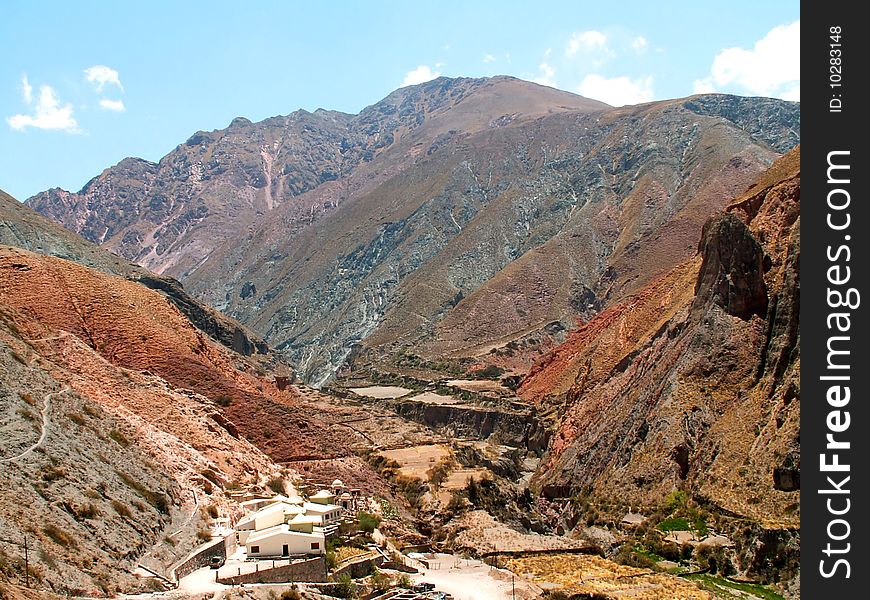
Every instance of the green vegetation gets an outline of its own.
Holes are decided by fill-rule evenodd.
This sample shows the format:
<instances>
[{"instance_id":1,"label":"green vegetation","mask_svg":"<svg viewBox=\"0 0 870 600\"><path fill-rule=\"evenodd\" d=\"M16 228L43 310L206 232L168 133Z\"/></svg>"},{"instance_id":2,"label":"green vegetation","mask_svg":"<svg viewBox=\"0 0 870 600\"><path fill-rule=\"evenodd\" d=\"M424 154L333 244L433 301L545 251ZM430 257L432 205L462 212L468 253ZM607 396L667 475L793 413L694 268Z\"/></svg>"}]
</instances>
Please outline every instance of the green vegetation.
<instances>
[{"instance_id":1,"label":"green vegetation","mask_svg":"<svg viewBox=\"0 0 870 600\"><path fill-rule=\"evenodd\" d=\"M376 569L370 578L370 583L374 591L382 593L387 591L393 587L392 577Z\"/></svg>"},{"instance_id":2,"label":"green vegetation","mask_svg":"<svg viewBox=\"0 0 870 600\"><path fill-rule=\"evenodd\" d=\"M214 398L215 403L222 407L229 407L233 402L233 398L228 395L220 395Z\"/></svg>"},{"instance_id":3,"label":"green vegetation","mask_svg":"<svg viewBox=\"0 0 870 600\"><path fill-rule=\"evenodd\" d=\"M268 480L266 485L270 489L277 494L285 494L285 482L284 478L280 477L273 477Z\"/></svg>"},{"instance_id":4,"label":"green vegetation","mask_svg":"<svg viewBox=\"0 0 870 600\"><path fill-rule=\"evenodd\" d=\"M783 596L775 591L772 587L758 584L736 582L722 577L718 577L706 574L700 574L696 575L690 575L685 578L698 582L704 590L728 597L734 596L731 590L749 594L753 597L763 600L783 600Z\"/></svg>"},{"instance_id":5,"label":"green vegetation","mask_svg":"<svg viewBox=\"0 0 870 600\"><path fill-rule=\"evenodd\" d=\"M672 517L663 520L657 524L657 528L661 531L665 532L678 531L687 531L691 529L688 522L684 517Z\"/></svg>"},{"instance_id":6,"label":"green vegetation","mask_svg":"<svg viewBox=\"0 0 870 600\"><path fill-rule=\"evenodd\" d=\"M344 573L338 577L337 584L334 589L334 594L340 598L354 598L357 594L357 587L348 573Z\"/></svg>"},{"instance_id":7,"label":"green vegetation","mask_svg":"<svg viewBox=\"0 0 870 600\"><path fill-rule=\"evenodd\" d=\"M380 525L381 519L379 516L364 512L359 512L357 515L357 521L358 521L360 530L366 533L371 533Z\"/></svg>"},{"instance_id":8,"label":"green vegetation","mask_svg":"<svg viewBox=\"0 0 870 600\"><path fill-rule=\"evenodd\" d=\"M499 367L495 365L487 365L486 367L480 370L474 371L470 374L476 378L483 379L498 380L505 371Z\"/></svg>"}]
</instances>

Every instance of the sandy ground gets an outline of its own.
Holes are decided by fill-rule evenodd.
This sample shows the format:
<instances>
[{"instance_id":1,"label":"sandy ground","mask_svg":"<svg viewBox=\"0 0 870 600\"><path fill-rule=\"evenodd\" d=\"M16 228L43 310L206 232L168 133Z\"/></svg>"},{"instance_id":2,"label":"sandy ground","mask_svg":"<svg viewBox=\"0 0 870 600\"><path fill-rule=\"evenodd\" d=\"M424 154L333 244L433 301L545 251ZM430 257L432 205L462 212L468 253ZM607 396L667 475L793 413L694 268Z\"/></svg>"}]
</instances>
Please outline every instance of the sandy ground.
<instances>
[{"instance_id":1,"label":"sandy ground","mask_svg":"<svg viewBox=\"0 0 870 600\"><path fill-rule=\"evenodd\" d=\"M478 392L488 391L503 392L509 391L497 381L485 380L473 380L455 379L447 381L447 385L460 388L467 391Z\"/></svg>"},{"instance_id":2,"label":"sandy ground","mask_svg":"<svg viewBox=\"0 0 870 600\"><path fill-rule=\"evenodd\" d=\"M348 389L358 395L378 399L392 399L404 396L413 391L414 390L396 386L367 386L369 387L353 388Z\"/></svg>"},{"instance_id":3,"label":"sandy ground","mask_svg":"<svg viewBox=\"0 0 870 600\"><path fill-rule=\"evenodd\" d=\"M428 582L436 585L436 589L453 595L456 600L505 600L538 598L541 592L541 588L519 577L514 577L510 572L493 568L477 560L463 559L449 555L439 555L439 560L429 563L433 568L423 570L411 578L415 582Z\"/></svg>"},{"instance_id":4,"label":"sandy ground","mask_svg":"<svg viewBox=\"0 0 870 600\"><path fill-rule=\"evenodd\" d=\"M415 401L424 402L430 404L438 404L442 405L449 404L456 404L461 402L461 400L453 396L442 395L431 391L427 391L412 397L411 400Z\"/></svg>"},{"instance_id":5,"label":"sandy ground","mask_svg":"<svg viewBox=\"0 0 870 600\"><path fill-rule=\"evenodd\" d=\"M427 471L441 460L449 455L449 447L440 444L425 445L379 452L384 457L398 462L401 466L400 474L410 477L416 477L424 480L428 478Z\"/></svg>"}]
</instances>

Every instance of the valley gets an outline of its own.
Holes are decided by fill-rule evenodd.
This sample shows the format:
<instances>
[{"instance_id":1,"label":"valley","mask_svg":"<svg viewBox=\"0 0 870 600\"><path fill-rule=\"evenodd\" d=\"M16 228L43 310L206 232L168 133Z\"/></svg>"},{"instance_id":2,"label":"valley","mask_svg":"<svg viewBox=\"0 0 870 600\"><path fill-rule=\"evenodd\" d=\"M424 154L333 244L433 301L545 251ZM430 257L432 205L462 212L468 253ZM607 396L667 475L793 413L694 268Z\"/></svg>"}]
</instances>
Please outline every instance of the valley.
<instances>
[{"instance_id":1,"label":"valley","mask_svg":"<svg viewBox=\"0 0 870 600\"><path fill-rule=\"evenodd\" d=\"M239 116L224 130L196 133L157 163L130 158L102 172L77 193L52 188L21 203L0 192L0 597L267 598L367 597L380 600L562 598L799 598L800 352L798 331L800 231L799 103L713 94L619 108L513 78L440 79L400 89L354 116L322 109L254 122Z\"/></svg>"}]
</instances>

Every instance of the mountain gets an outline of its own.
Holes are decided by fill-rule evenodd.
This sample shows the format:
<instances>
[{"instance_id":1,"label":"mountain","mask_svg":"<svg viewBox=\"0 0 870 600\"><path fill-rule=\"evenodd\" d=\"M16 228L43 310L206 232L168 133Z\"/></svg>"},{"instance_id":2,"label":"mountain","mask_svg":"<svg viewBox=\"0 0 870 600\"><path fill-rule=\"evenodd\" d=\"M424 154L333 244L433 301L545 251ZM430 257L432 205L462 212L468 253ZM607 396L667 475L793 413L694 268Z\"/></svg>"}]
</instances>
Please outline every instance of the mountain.
<instances>
[{"instance_id":1,"label":"mountain","mask_svg":"<svg viewBox=\"0 0 870 600\"><path fill-rule=\"evenodd\" d=\"M696 254L570 334L567 341L542 358L523 381L518 393L553 419L555 435L531 484L546 496L565 497L584 494L630 506L657 506L673 489L683 490L715 513L734 517L733 534L749 524L759 529L757 547L743 547L737 560L761 576L787 579L796 575L800 518L800 346L799 342L800 148L783 157L750 188L705 222ZM780 556L778 567L753 557L762 551Z\"/></svg>"},{"instance_id":2,"label":"mountain","mask_svg":"<svg viewBox=\"0 0 870 600\"><path fill-rule=\"evenodd\" d=\"M605 106L600 103L510 78L485 79L442 79L409 89L403 88L355 115L320 109L312 113L304 110L254 123L243 117L235 118L225 130L196 133L156 164L137 158L127 158L88 182L77 194L54 188L26 200L29 206L89 240L156 272L185 278L225 240L245 234L256 218L286 204L285 217L308 221L321 212L333 209L348 191L333 184L316 205L298 198L304 193L343 178L360 168L372 176L366 165L392 145L401 145L406 155L412 146L400 141L409 137L431 141L455 128L469 133L489 126L492 113L507 120L532 117L554 111Z\"/></svg>"},{"instance_id":3,"label":"mountain","mask_svg":"<svg viewBox=\"0 0 870 600\"><path fill-rule=\"evenodd\" d=\"M581 322L631 295L691 257L705 219L742 191L799 138L799 104L769 99L709 95L616 109L575 95L510 78L438 80L401 89L355 116L323 111L299 113L255 123L237 119L226 130L197 134L154 166L131 159L104 172L76 195L54 190L29 198L28 205L107 247L154 269L180 278L190 293L252 328L297 368L304 381L322 385L347 363L356 369L394 370L399 356L426 365L447 359L484 365L504 361L521 372Z\"/></svg>"},{"instance_id":4,"label":"mountain","mask_svg":"<svg viewBox=\"0 0 870 600\"><path fill-rule=\"evenodd\" d=\"M195 325L188 314L211 317L204 322L242 332L242 327L191 299L175 281L130 264L50 222L7 195L0 192L0 475L0 593L8 582L24 583L24 539L30 546L30 579L41 590L92 596L142 589L143 581L132 574L138 563L167 576L170 565L199 543L210 525L205 509L229 517L239 510L227 493L236 486L262 492L268 480L296 475L274 461L342 457L347 480L392 499L391 493L353 452L351 445L365 442L364 434L346 430L332 422L359 417L350 409L318 404L317 393L277 381L281 363L258 349L246 357ZM393 435L413 435L413 427L396 427Z\"/></svg>"},{"instance_id":5,"label":"mountain","mask_svg":"<svg viewBox=\"0 0 870 600\"><path fill-rule=\"evenodd\" d=\"M99 272L62 259L35 254L19 248L0 245L0 368L3 442L0 451L0 538L13 544L0 547L3 578L22 581L22 542L29 538L31 578L43 589L93 596L140 586L132 571L139 562L163 569L197 543L197 530L207 527L196 505L213 504L221 510L230 506L220 490L229 481L259 482L277 474L281 468L237 432L216 401L221 398L192 378L223 384L237 393L268 384L243 370L244 359L201 333L162 295L135 282ZM190 379L181 384L178 378L184 372Z\"/></svg>"}]
</instances>

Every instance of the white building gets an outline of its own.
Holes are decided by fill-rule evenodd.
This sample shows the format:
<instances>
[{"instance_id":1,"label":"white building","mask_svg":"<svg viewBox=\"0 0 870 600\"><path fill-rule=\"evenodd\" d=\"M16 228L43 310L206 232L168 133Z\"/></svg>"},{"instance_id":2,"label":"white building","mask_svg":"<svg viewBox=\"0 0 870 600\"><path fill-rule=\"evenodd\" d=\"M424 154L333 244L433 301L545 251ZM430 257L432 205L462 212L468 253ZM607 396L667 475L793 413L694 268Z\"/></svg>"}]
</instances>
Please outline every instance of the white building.
<instances>
[{"instance_id":1,"label":"white building","mask_svg":"<svg viewBox=\"0 0 870 600\"><path fill-rule=\"evenodd\" d=\"M246 553L249 558L263 558L284 557L302 554L315 554L319 555L325 553L325 537L323 531L311 527L311 531L299 531L287 524L281 524L259 531L252 532L245 541Z\"/></svg>"},{"instance_id":2,"label":"white building","mask_svg":"<svg viewBox=\"0 0 870 600\"><path fill-rule=\"evenodd\" d=\"M256 510L241 519L235 527L240 545L244 545L249 558L270 558L302 554L324 554L326 536L335 530L342 517L343 508L333 503L335 497L330 491L321 490L307 501L296 495L290 498L281 495L271 499L256 498L244 504Z\"/></svg>"},{"instance_id":3,"label":"white building","mask_svg":"<svg viewBox=\"0 0 870 600\"><path fill-rule=\"evenodd\" d=\"M249 536L252 532L264 530L286 522L290 519L299 514L304 514L305 510L301 505L291 504L284 502L277 502L264 507L248 515L240 520L237 524L235 528L238 533L238 539L240 544L245 544Z\"/></svg>"},{"instance_id":4,"label":"white building","mask_svg":"<svg viewBox=\"0 0 870 600\"><path fill-rule=\"evenodd\" d=\"M303 506L306 516L310 516L318 518L321 526L326 526L340 523L343 510L340 506L333 504L322 504L314 502L305 502Z\"/></svg>"}]
</instances>

